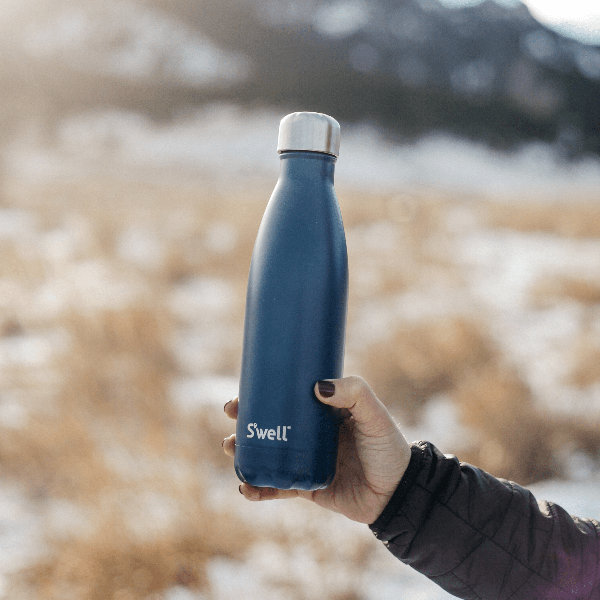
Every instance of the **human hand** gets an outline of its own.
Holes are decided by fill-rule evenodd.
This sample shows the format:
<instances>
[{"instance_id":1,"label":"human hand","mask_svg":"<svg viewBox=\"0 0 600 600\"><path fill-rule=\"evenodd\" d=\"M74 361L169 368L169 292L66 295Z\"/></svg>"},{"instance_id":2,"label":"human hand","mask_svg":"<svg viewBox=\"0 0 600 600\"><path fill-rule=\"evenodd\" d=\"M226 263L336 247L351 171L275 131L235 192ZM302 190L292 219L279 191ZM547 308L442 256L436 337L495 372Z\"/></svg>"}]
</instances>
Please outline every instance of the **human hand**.
<instances>
[{"instance_id":1,"label":"human hand","mask_svg":"<svg viewBox=\"0 0 600 600\"><path fill-rule=\"evenodd\" d=\"M317 382L314 389L315 395L321 402L346 411L348 415L341 424L340 429L336 474L332 483L326 488L313 491L295 490L282 490L265 487L256 487L246 483L240 485L240 492L249 500L264 500L300 497L311 500L323 507L340 513L355 521L369 524L375 521L387 504L401 479L409 463L411 454L410 448L403 435L387 410L366 382L360 377L354 376L340 379ZM223 447L226 454L233 457L235 453L235 434L223 439ZM224 411L230 418L237 419L238 398L225 404Z\"/></svg>"}]
</instances>

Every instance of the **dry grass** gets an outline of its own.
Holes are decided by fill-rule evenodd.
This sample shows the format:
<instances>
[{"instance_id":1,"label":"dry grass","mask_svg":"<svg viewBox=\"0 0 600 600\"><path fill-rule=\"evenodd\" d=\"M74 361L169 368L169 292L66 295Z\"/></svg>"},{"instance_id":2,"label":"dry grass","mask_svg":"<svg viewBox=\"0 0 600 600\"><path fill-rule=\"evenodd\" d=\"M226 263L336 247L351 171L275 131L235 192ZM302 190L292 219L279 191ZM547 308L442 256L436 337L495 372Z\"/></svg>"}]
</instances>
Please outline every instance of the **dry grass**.
<instances>
[{"instance_id":1,"label":"dry grass","mask_svg":"<svg viewBox=\"0 0 600 600\"><path fill-rule=\"evenodd\" d=\"M39 598L75 598L85 600L112 598L142 599L176 584L203 590L207 584L204 569L207 559L220 555L239 558L252 541L252 533L236 516L215 510L206 504L198 465L223 455L219 445L222 425L205 416L185 420L175 412L168 398L168 382L176 371L166 345L171 322L158 303L155 307L139 306L84 315L70 313L63 323L72 341L71 352L61 357L59 367L65 378L55 406L33 417L25 429L8 430L0 438L0 467L5 475L25 480L34 498L65 498L91 510L93 531L50 540L51 555L22 574L19 584ZM141 539L130 528L126 518L137 495L142 496L151 489L166 496L177 508L179 525ZM187 465L183 482L177 468L172 474L169 465Z\"/></svg>"},{"instance_id":2,"label":"dry grass","mask_svg":"<svg viewBox=\"0 0 600 600\"><path fill-rule=\"evenodd\" d=\"M57 598L76 598L80 600L103 600L107 598L141 600L176 585L199 590L207 588L205 568L207 561L216 555L239 559L252 539L251 531L233 515L216 512L197 502L194 513L184 527L176 528L152 539L138 539L130 533L127 522L114 517L99 523L93 533L81 538L72 538L55 543L51 558L38 564L22 573L22 582L35 592L35 597L41 600Z\"/></svg>"},{"instance_id":3,"label":"dry grass","mask_svg":"<svg viewBox=\"0 0 600 600\"><path fill-rule=\"evenodd\" d=\"M463 421L476 432L474 443L461 452L461 458L494 474L524 484L566 474L569 465L562 462L565 452L577 450L597 459L600 455L600 441L598 417L562 416L550 413L537 406L528 387L514 369L502 364L492 362L465 378L457 387L453 395Z\"/></svg>"},{"instance_id":4,"label":"dry grass","mask_svg":"<svg viewBox=\"0 0 600 600\"><path fill-rule=\"evenodd\" d=\"M454 392L454 398L465 423L477 432L477 442L462 455L463 459L481 467L496 475L514 480L520 483L527 483L548 477L558 472L551 446L552 423L536 409L529 389L512 369L495 363L490 363L464 379Z\"/></svg>"},{"instance_id":5,"label":"dry grass","mask_svg":"<svg viewBox=\"0 0 600 600\"><path fill-rule=\"evenodd\" d=\"M340 204L349 243L349 254L354 268L362 268L365 259L376 258L367 266L379 269L389 269L396 277L400 276L401 284L412 282L425 265L430 268L440 265L448 269L451 263L443 253L444 244L447 238L446 223L448 208L448 200L431 193L409 191L392 194L368 194L349 191L340 196ZM374 293L381 293L387 291L383 289ZM394 286L390 280L392 291Z\"/></svg>"},{"instance_id":6,"label":"dry grass","mask_svg":"<svg viewBox=\"0 0 600 600\"><path fill-rule=\"evenodd\" d=\"M552 442L557 455L563 449L575 449L586 454L593 460L597 460L600 455L600 437L598 433L600 426L600 418L596 416L587 419L568 417L564 419L556 420L553 435Z\"/></svg>"},{"instance_id":7,"label":"dry grass","mask_svg":"<svg viewBox=\"0 0 600 600\"><path fill-rule=\"evenodd\" d=\"M539 408L528 387L515 369L505 364L501 353L490 338L482 324L462 318L454 318L427 322L396 330L386 340L365 348L364 374L388 405L401 414L404 423L417 423L424 406L432 396L442 393L450 395L458 409L461 420L473 433L471 439L465 439L459 447L453 449L461 458L497 475L525 484L561 474L565 467L560 458L565 448L583 451L595 458L600 455L600 433L592 421L555 415ZM589 349L575 360L574 384L587 385L598 380L597 350Z\"/></svg>"},{"instance_id":8,"label":"dry grass","mask_svg":"<svg viewBox=\"0 0 600 600\"><path fill-rule=\"evenodd\" d=\"M574 238L600 238L600 206L596 200L569 203L565 202L548 202L528 200L524 202L496 203L486 204L482 211L485 222L490 226L511 229L521 232L549 233Z\"/></svg>"},{"instance_id":9,"label":"dry grass","mask_svg":"<svg viewBox=\"0 0 600 600\"><path fill-rule=\"evenodd\" d=\"M235 516L214 510L205 503L200 465L206 462L231 469L218 444L226 432L224 423L204 414L187 418L177 413L169 396L169 385L177 373L170 346L175 321L164 307L165 283L159 274L153 282L154 295L146 300L119 308L60 312L56 323L69 341L67 352L55 356L52 367L61 377L51 402L32 413L25 428L4 429L0 437L0 470L4 477L25 481L29 494L38 500L62 498L86 508L95 516L81 534L49 539L50 555L24 573L17 583L36 598L146 598L176 584L199 589L207 588L204 567L208 558L219 555L238 557L253 540L250 531ZM141 540L128 528L127 513L137 492L141 495L154 488L169 497L185 523ZM15 317L2 322L2 335L18 337L28 333ZM5 380L19 383L22 369ZM169 464L179 465L171 475Z\"/></svg>"},{"instance_id":10,"label":"dry grass","mask_svg":"<svg viewBox=\"0 0 600 600\"><path fill-rule=\"evenodd\" d=\"M558 278L544 278L537 282L532 291L532 298L536 305L542 307L555 304L567 300L573 301L586 306L600 305L600 281L585 278L563 277Z\"/></svg>"},{"instance_id":11,"label":"dry grass","mask_svg":"<svg viewBox=\"0 0 600 600\"><path fill-rule=\"evenodd\" d=\"M418 418L423 404L433 395L453 390L468 374L485 366L497 354L493 344L480 325L462 318L450 318L430 321L400 328L386 339L365 349L364 370L365 376L391 405L401 410L405 421L414 423Z\"/></svg>"},{"instance_id":12,"label":"dry grass","mask_svg":"<svg viewBox=\"0 0 600 600\"><path fill-rule=\"evenodd\" d=\"M600 383L600 341L584 338L576 345L573 354L573 365L570 377L570 383L582 388Z\"/></svg>"},{"instance_id":13,"label":"dry grass","mask_svg":"<svg viewBox=\"0 0 600 600\"><path fill-rule=\"evenodd\" d=\"M170 421L172 410L168 396L168 383L175 370L168 346L171 323L170 318L159 303L153 306L133 306L118 310L97 311L90 315L70 314L63 323L71 340L71 349L61 369L67 375L60 403L73 407L78 407L98 416L103 416L118 420L121 424L138 422L140 431L148 433L155 427L163 428Z\"/></svg>"},{"instance_id":14,"label":"dry grass","mask_svg":"<svg viewBox=\"0 0 600 600\"><path fill-rule=\"evenodd\" d=\"M28 255L14 245L7 242L0 242L0 278L13 281L22 286L30 285L33 282L43 277L45 269L43 263L37 257Z\"/></svg>"},{"instance_id":15,"label":"dry grass","mask_svg":"<svg viewBox=\"0 0 600 600\"><path fill-rule=\"evenodd\" d=\"M40 501L65 499L93 515L85 529L63 536L49 530L49 555L21 574L25 597L93 600L101 598L149 600L175 584L209 593L205 567L212 556L241 557L262 534L235 516L209 503L205 480L212 473L227 472L236 491L230 460L223 456L219 441L233 429L218 406L183 415L172 403L170 386L180 375L238 375L244 294L253 241L271 189L223 189L196 183L148 183L107 178L12 189L9 202L35 215L41 237L68 229L77 240L64 256L32 246L26 255L10 243L0 246L0 277L10 281L23 296L0 321L0 337L17 337L54 327L65 333L68 346L34 374L26 366L3 371L0 393L10 388L35 399L25 428L0 427L0 474L25 483L30 495ZM495 343L481 314L391 323L386 338L378 341L348 340L359 371L406 421L417 422L422 405L438 393L450 394L473 435L459 455L494 473L525 483L561 472L559 448L576 448L596 457L600 451L600 430L595 423L543 414L528 388ZM447 253L452 236L447 225L448 208L460 202L427 193L368 195L350 191L339 194L349 243L351 274L350 319L358 318L360 303L395 297L439 277L459 287L463 275ZM111 272L141 284L142 293L114 308L68 305L46 316L30 312L27 298L35 300L38 284L59 277L65 267L96 258L111 267ZM524 231L542 231L577 237L600 236L600 214L596 206L533 205L489 205L467 208L488 224ZM214 321L207 315L173 316L167 299L174 288L199 276L226 279L236 297L229 310ZM209 372L189 373L178 363L173 350L174 334L193 328L205 333L226 331ZM285 549L297 544L309 547L325 563L333 555L358 573L368 559L370 544L334 548L316 524L306 523L304 534L273 538ZM568 279L540 284L535 296L541 305L569 299L593 310L600 300L600 291L595 283ZM143 536L131 523L132 508L144 516L141 497L154 492L175 507L176 519L160 531L149 526ZM600 350L588 337L573 352L572 384L583 387L600 382ZM132 228L144 231L161 249L156 262L132 262L119 251L123 235ZM360 597L343 585L328 597L350 600ZM278 584L294 598L309 598L282 579ZM56 385L44 385L45 371L55 374Z\"/></svg>"},{"instance_id":16,"label":"dry grass","mask_svg":"<svg viewBox=\"0 0 600 600\"><path fill-rule=\"evenodd\" d=\"M79 500L96 495L98 491L114 483L114 477L106 467L92 438L89 423L66 411L59 411L52 414L35 416L30 421L26 429L18 429L3 431L0 440L0 467L3 477L17 478L26 482L32 495L39 497L56 496Z\"/></svg>"}]
</instances>

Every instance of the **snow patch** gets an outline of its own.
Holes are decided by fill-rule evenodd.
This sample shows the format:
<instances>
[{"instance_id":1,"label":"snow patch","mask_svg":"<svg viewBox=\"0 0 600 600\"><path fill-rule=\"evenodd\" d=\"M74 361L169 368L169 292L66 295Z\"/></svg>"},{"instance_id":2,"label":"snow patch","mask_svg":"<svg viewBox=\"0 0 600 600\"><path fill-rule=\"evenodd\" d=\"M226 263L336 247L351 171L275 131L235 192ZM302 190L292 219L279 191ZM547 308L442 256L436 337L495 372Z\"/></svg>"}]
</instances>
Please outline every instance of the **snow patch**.
<instances>
[{"instance_id":1,"label":"snow patch","mask_svg":"<svg viewBox=\"0 0 600 600\"><path fill-rule=\"evenodd\" d=\"M44 19L33 20L26 26L22 37L24 48L30 55L56 58L73 67L85 71L97 71L135 79L157 77L171 82L186 81L193 84L213 85L224 84L245 79L250 74L250 64L247 58L240 54L223 50L182 22L172 18L167 14L133 2L118 0L114 2L94 6L74 5L54 11Z\"/></svg>"},{"instance_id":2,"label":"snow patch","mask_svg":"<svg viewBox=\"0 0 600 600\"><path fill-rule=\"evenodd\" d=\"M18 429L22 428L27 424L28 418L28 411L18 399L18 398L8 394L4 393L0 397L0 427L8 429Z\"/></svg>"},{"instance_id":3,"label":"snow patch","mask_svg":"<svg viewBox=\"0 0 600 600\"><path fill-rule=\"evenodd\" d=\"M4 208L0 207L0 241L5 241L18 242L24 238L30 238L36 231L36 221L34 217L31 213L24 210L12 208Z\"/></svg>"},{"instance_id":4,"label":"snow patch","mask_svg":"<svg viewBox=\"0 0 600 600\"><path fill-rule=\"evenodd\" d=\"M599 240L571 239L549 234L522 233L505 230L477 230L457 238L457 260L466 267L468 292L480 312L486 313L492 334L529 384L539 402L555 411L576 414L597 414L600 410L600 397L594 388L578 389L569 387L567 379L572 363L571 351L589 320L589 308L578 303L566 301L551 307L536 307L531 294L537 281L565 277L587 280L595 273L600 273L600 244Z\"/></svg>"},{"instance_id":5,"label":"snow patch","mask_svg":"<svg viewBox=\"0 0 600 600\"><path fill-rule=\"evenodd\" d=\"M356 33L369 22L370 15L369 4L363 0L338 0L330 3L318 5L317 9L312 20L315 29L328 36L344 38Z\"/></svg>"},{"instance_id":6,"label":"snow patch","mask_svg":"<svg viewBox=\"0 0 600 600\"><path fill-rule=\"evenodd\" d=\"M155 269L159 267L163 264L165 257L165 252L164 243L160 237L147 230L135 226L128 228L121 233L117 241L117 254L126 261L145 269Z\"/></svg>"},{"instance_id":7,"label":"snow patch","mask_svg":"<svg viewBox=\"0 0 600 600\"><path fill-rule=\"evenodd\" d=\"M50 332L35 334L28 334L0 337L0 368L15 367L15 366L38 367L46 365L58 354L68 347L69 339L67 334L62 330L58 329Z\"/></svg>"},{"instance_id":8,"label":"snow patch","mask_svg":"<svg viewBox=\"0 0 600 600\"><path fill-rule=\"evenodd\" d=\"M203 242L206 248L213 253L218 254L229 254L235 249L238 239L238 234L235 226L230 223L223 221L214 221L206 229Z\"/></svg>"},{"instance_id":9,"label":"snow patch","mask_svg":"<svg viewBox=\"0 0 600 600\"><path fill-rule=\"evenodd\" d=\"M440 394L432 397L425 403L421 417L417 426L411 427L401 424L401 428L406 439L410 441L426 440L445 450L450 450L464 447L464 441L472 436L467 428L460 422L458 410L450 397L444 394Z\"/></svg>"},{"instance_id":10,"label":"snow patch","mask_svg":"<svg viewBox=\"0 0 600 600\"><path fill-rule=\"evenodd\" d=\"M470 268L474 276L471 281L472 289L475 295L498 307L512 310L527 307L532 284L545 276L589 277L591 273L600 273L600 240L575 240L544 233L522 233L505 230L480 230L464 236L458 241L458 260L464 265Z\"/></svg>"},{"instance_id":11,"label":"snow patch","mask_svg":"<svg viewBox=\"0 0 600 600\"><path fill-rule=\"evenodd\" d=\"M40 285L34 298L31 307L33 314L42 315L46 318L57 315L68 309L91 311L126 306L134 303L145 291L144 286L140 280L132 278L129 274L119 271L106 261L99 259L85 260L62 266L60 270Z\"/></svg>"},{"instance_id":12,"label":"snow patch","mask_svg":"<svg viewBox=\"0 0 600 600\"><path fill-rule=\"evenodd\" d=\"M600 506L597 499L600 498L600 479L597 475L594 479L586 481L550 480L532 485L530 488L538 501L543 500L551 501L565 509L571 515L587 518L600 519Z\"/></svg>"},{"instance_id":13,"label":"snow patch","mask_svg":"<svg viewBox=\"0 0 600 600\"><path fill-rule=\"evenodd\" d=\"M178 170L220 181L267 179L275 182L278 170L276 143L279 120L292 109L277 111L244 109L235 105L209 105L169 124L158 124L139 114L122 111L89 112L69 117L59 124L59 145L54 148L42 148L35 135L17 139L7 154L10 170L26 180L61 178L82 170L93 171L110 165L128 174L133 168ZM525 144L511 153L496 152L485 145L442 134L429 135L411 144L395 144L373 125L342 124L342 146L336 174L337 183L346 187L357 186L375 191L387 191L416 186L434 188L464 193L475 192L490 196L502 196L520 194L544 194L550 198L592 193L600 188L600 159L589 157L566 163L553 146L538 143Z\"/></svg>"},{"instance_id":14,"label":"snow patch","mask_svg":"<svg viewBox=\"0 0 600 600\"><path fill-rule=\"evenodd\" d=\"M165 591L162 597L162 600L206 600L207 596L198 592L182 586L176 586Z\"/></svg>"},{"instance_id":15,"label":"snow patch","mask_svg":"<svg viewBox=\"0 0 600 600\"><path fill-rule=\"evenodd\" d=\"M237 396L238 390L238 382L237 378L222 376L206 375L201 377L191 378L178 378L170 385L170 396L177 407L185 413L192 413L207 407L221 407L229 400Z\"/></svg>"},{"instance_id":16,"label":"snow patch","mask_svg":"<svg viewBox=\"0 0 600 600\"><path fill-rule=\"evenodd\" d=\"M21 489L3 483L0 487L0 585L4 577L27 566L34 560L44 554L45 550L42 531L42 519L34 504L30 502Z\"/></svg>"}]
</instances>

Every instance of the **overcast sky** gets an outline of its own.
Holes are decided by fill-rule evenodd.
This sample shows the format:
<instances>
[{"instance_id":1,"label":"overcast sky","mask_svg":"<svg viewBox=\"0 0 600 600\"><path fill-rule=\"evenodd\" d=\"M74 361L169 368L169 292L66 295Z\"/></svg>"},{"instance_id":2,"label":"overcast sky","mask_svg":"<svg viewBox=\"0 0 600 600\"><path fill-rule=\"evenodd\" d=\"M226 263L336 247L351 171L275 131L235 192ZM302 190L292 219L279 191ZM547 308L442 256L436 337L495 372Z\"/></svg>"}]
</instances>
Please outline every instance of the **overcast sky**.
<instances>
[{"instance_id":1,"label":"overcast sky","mask_svg":"<svg viewBox=\"0 0 600 600\"><path fill-rule=\"evenodd\" d=\"M560 31L565 34L578 38L591 43L600 44L600 0L523 0L536 18L545 24ZM442 0L445 4L458 6L478 4L482 0ZM495 0L502 3L509 4L515 3L519 0Z\"/></svg>"}]
</instances>

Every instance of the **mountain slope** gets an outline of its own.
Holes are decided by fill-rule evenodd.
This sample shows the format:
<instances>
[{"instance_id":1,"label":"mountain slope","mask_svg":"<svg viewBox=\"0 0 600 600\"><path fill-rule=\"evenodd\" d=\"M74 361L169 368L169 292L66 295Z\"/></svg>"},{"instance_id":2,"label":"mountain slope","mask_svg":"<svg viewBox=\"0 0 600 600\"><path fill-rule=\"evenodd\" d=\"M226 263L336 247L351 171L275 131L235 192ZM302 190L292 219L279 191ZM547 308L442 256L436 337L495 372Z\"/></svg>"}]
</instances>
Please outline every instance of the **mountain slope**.
<instances>
[{"instance_id":1,"label":"mountain slope","mask_svg":"<svg viewBox=\"0 0 600 600\"><path fill-rule=\"evenodd\" d=\"M25 0L20 15L21 22L4 45L0 81L6 91L0 111L6 125L15 123L15 114L35 115L47 123L78 110L112 107L141 111L154 117L170 117L197 105L218 101L319 110L349 121L372 121L384 127L392 137L416 137L433 130L444 130L505 147L527 140L555 141L566 155L600 152L600 47L587 46L553 32L536 21L522 3L510 8L490 0L464 9L448 9L435 0L229 0L150 0L146 2L118 0L108 5L95 0L82 5L71 0L47 0L34 11L26 8L34 0Z\"/></svg>"}]
</instances>

